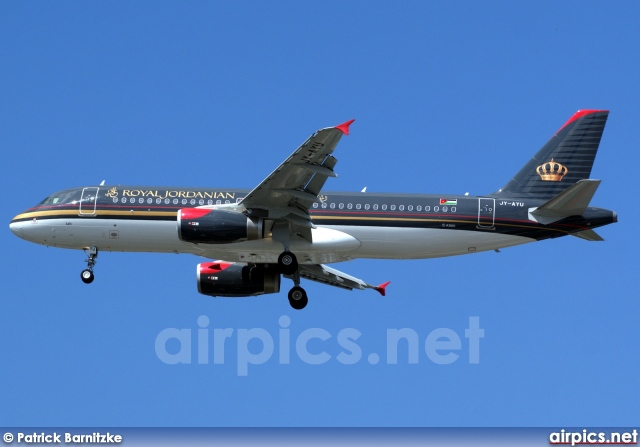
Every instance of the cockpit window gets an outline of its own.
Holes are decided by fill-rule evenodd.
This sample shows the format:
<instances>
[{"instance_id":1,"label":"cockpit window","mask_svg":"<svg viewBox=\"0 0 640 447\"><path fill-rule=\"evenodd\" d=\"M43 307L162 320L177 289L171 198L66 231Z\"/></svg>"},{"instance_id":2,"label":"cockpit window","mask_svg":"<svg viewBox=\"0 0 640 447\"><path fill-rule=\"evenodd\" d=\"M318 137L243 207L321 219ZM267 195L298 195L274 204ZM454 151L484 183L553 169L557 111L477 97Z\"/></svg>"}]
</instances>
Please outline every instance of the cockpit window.
<instances>
[{"instance_id":1,"label":"cockpit window","mask_svg":"<svg viewBox=\"0 0 640 447\"><path fill-rule=\"evenodd\" d=\"M39 205L48 205L52 204L54 199L55 199L57 203L58 198L56 197L51 196L46 198L41 202L40 201Z\"/></svg>"},{"instance_id":2,"label":"cockpit window","mask_svg":"<svg viewBox=\"0 0 640 447\"><path fill-rule=\"evenodd\" d=\"M42 206L48 206L66 204L74 204L78 202L79 197L79 192L73 191L62 191L48 197L43 200L39 205Z\"/></svg>"}]
</instances>

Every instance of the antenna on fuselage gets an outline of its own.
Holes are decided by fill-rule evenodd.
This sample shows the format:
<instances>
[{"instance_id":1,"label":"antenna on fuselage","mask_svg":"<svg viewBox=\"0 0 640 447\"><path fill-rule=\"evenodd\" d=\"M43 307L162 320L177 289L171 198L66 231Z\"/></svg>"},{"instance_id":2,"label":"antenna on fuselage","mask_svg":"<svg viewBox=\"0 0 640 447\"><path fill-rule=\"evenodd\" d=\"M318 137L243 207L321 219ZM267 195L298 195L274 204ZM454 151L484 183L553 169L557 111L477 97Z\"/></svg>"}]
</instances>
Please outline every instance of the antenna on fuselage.
<instances>
[{"instance_id":1,"label":"antenna on fuselage","mask_svg":"<svg viewBox=\"0 0 640 447\"><path fill-rule=\"evenodd\" d=\"M103 180L100 184L99 186L104 186L105 182L105 180Z\"/></svg>"}]
</instances>

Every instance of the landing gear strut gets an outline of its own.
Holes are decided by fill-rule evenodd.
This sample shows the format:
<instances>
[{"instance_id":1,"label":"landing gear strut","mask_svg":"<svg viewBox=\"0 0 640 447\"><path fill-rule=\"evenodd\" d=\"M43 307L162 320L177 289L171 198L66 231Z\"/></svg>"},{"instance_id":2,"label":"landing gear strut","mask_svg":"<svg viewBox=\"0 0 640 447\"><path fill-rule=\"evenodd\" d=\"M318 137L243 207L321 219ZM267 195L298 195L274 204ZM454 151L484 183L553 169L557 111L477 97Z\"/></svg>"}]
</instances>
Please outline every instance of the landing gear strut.
<instances>
[{"instance_id":1,"label":"landing gear strut","mask_svg":"<svg viewBox=\"0 0 640 447\"><path fill-rule=\"evenodd\" d=\"M296 267L296 270L291 276L294 282L294 287L288 292L288 296L289 302L292 308L298 310L305 308L308 303L308 298L306 292L300 285L300 275Z\"/></svg>"},{"instance_id":2,"label":"landing gear strut","mask_svg":"<svg viewBox=\"0 0 640 447\"><path fill-rule=\"evenodd\" d=\"M293 309L300 310L304 308L308 303L308 298L306 292L300 285L300 275L298 269L298 263L295 254L289 251L285 244L285 250L278 258L278 268L281 273L293 279L294 283L294 287L289 291L288 295L289 303Z\"/></svg>"},{"instance_id":3,"label":"landing gear strut","mask_svg":"<svg viewBox=\"0 0 640 447\"><path fill-rule=\"evenodd\" d=\"M97 262L96 259L98 255L98 250L96 246L92 246L84 249L85 253L88 257L85 261L88 268L81 272L81 277L82 281L86 284L92 283L94 279L93 268Z\"/></svg>"}]
</instances>

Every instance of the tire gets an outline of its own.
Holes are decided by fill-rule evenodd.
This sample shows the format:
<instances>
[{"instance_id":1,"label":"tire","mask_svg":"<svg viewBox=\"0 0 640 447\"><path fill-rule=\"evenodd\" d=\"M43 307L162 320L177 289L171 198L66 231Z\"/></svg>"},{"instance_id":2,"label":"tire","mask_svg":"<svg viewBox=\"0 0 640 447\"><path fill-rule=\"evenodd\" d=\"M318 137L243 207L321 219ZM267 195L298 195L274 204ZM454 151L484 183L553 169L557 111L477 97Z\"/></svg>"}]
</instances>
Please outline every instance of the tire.
<instances>
[{"instance_id":1,"label":"tire","mask_svg":"<svg viewBox=\"0 0 640 447\"><path fill-rule=\"evenodd\" d=\"M296 272L298 268L298 264L296 256L290 252L284 252L279 255L278 261L278 265L281 273L286 275L290 275Z\"/></svg>"},{"instance_id":2,"label":"tire","mask_svg":"<svg viewBox=\"0 0 640 447\"><path fill-rule=\"evenodd\" d=\"M289 302L292 308L298 310L305 308L308 303L308 298L306 293L304 289L298 286L294 286L288 293Z\"/></svg>"},{"instance_id":3,"label":"tire","mask_svg":"<svg viewBox=\"0 0 640 447\"><path fill-rule=\"evenodd\" d=\"M92 271L88 269L86 269L81 272L81 277L82 281L86 284L88 284L92 283L94 279L94 275Z\"/></svg>"}]
</instances>

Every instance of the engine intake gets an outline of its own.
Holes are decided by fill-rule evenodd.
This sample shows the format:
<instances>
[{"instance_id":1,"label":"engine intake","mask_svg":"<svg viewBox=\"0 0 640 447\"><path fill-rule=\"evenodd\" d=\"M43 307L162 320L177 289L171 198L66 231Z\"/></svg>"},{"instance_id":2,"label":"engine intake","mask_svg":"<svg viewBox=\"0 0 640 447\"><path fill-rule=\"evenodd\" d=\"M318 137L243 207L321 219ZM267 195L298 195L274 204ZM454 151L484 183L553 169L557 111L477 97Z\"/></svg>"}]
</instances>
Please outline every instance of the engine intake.
<instances>
[{"instance_id":1,"label":"engine intake","mask_svg":"<svg viewBox=\"0 0 640 447\"><path fill-rule=\"evenodd\" d=\"M193 243L223 244L247 240L261 239L264 235L263 220L259 218L252 218L238 212L222 210L215 210L204 208L185 208L178 211L177 227L180 240Z\"/></svg>"},{"instance_id":2,"label":"engine intake","mask_svg":"<svg viewBox=\"0 0 640 447\"><path fill-rule=\"evenodd\" d=\"M280 289L280 275L274 266L267 267L259 265L252 266L248 265L219 261L200 263L197 267L197 284L199 293L211 296L234 297L242 297L273 293L278 293Z\"/></svg>"}]
</instances>

